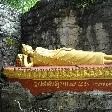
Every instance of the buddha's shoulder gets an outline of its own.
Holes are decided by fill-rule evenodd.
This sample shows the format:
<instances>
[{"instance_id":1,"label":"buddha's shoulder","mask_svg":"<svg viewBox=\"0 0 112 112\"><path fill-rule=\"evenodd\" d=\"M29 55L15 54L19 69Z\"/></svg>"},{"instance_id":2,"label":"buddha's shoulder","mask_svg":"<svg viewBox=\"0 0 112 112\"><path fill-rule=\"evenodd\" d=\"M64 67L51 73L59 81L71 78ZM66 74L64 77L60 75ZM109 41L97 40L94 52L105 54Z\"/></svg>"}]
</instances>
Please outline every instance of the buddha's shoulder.
<instances>
[{"instance_id":1,"label":"buddha's shoulder","mask_svg":"<svg viewBox=\"0 0 112 112\"><path fill-rule=\"evenodd\" d=\"M36 47L35 51L47 50L45 48L41 47Z\"/></svg>"},{"instance_id":2,"label":"buddha's shoulder","mask_svg":"<svg viewBox=\"0 0 112 112\"><path fill-rule=\"evenodd\" d=\"M37 47L35 51L34 50L34 55L49 56L50 53L52 53L52 50L49 50L41 47Z\"/></svg>"},{"instance_id":3,"label":"buddha's shoulder","mask_svg":"<svg viewBox=\"0 0 112 112\"><path fill-rule=\"evenodd\" d=\"M64 47L57 50L63 50L67 51L76 50L74 48L70 48Z\"/></svg>"}]
</instances>

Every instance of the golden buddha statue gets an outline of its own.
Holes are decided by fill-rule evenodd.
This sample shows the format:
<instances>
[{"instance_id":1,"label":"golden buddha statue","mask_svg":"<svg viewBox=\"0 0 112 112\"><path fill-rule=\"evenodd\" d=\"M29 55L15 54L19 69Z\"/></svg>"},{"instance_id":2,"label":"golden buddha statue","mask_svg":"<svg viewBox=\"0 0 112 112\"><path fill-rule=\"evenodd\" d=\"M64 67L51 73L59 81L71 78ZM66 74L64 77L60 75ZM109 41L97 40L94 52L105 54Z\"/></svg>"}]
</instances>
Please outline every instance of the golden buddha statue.
<instances>
[{"instance_id":1,"label":"golden buddha statue","mask_svg":"<svg viewBox=\"0 0 112 112\"><path fill-rule=\"evenodd\" d=\"M23 54L18 54L17 58L16 62L17 60L17 66L23 66L27 67L36 66L69 66L73 65L88 64L111 64L112 62L112 55L108 55L102 52L85 51L80 50L76 50L72 48L62 48L53 50L49 50L41 47L37 47L36 50L33 50L31 46L23 44L22 43L23 48L22 49Z\"/></svg>"}]
</instances>

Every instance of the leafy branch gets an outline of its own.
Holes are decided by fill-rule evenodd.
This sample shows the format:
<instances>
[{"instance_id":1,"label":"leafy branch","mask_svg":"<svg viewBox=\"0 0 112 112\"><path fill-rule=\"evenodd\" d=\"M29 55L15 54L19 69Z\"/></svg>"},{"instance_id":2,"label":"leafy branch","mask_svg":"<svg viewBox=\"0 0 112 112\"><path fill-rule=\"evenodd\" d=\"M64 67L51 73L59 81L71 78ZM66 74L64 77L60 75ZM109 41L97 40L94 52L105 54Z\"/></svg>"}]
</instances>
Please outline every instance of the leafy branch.
<instances>
[{"instance_id":1,"label":"leafy branch","mask_svg":"<svg viewBox=\"0 0 112 112\"><path fill-rule=\"evenodd\" d=\"M24 13L26 12L32 7L39 1L42 1L40 0L0 0L0 3L2 3L10 6ZM64 0L67 1L67 2L69 6L70 1L72 4L75 4L73 5L79 8L82 7L84 8L89 6L90 5L100 1L100 2L105 1L107 0ZM48 2L51 0L46 0ZM55 1L57 0L53 0Z\"/></svg>"},{"instance_id":2,"label":"leafy branch","mask_svg":"<svg viewBox=\"0 0 112 112\"><path fill-rule=\"evenodd\" d=\"M26 12L32 7L39 1L41 0L1 0L0 3L8 5L14 8L15 9L16 9L21 12L25 13Z\"/></svg>"}]
</instances>

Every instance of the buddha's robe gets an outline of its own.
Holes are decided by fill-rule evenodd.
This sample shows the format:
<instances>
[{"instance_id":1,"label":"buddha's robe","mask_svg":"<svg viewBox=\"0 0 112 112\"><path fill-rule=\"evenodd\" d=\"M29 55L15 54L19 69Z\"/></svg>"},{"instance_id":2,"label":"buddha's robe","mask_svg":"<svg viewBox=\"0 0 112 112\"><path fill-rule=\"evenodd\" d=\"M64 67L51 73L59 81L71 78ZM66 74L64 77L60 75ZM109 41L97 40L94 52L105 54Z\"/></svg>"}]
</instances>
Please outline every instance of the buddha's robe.
<instances>
[{"instance_id":1,"label":"buddha's robe","mask_svg":"<svg viewBox=\"0 0 112 112\"><path fill-rule=\"evenodd\" d=\"M71 49L73 48L63 48L55 50L49 50L41 47L37 47L35 51L34 52L33 62L34 66L38 66L42 65L40 66L48 65L48 66L52 65L56 66L55 65L61 66L72 65L87 64L104 64L104 57L105 53L99 52L86 51Z\"/></svg>"}]
</instances>

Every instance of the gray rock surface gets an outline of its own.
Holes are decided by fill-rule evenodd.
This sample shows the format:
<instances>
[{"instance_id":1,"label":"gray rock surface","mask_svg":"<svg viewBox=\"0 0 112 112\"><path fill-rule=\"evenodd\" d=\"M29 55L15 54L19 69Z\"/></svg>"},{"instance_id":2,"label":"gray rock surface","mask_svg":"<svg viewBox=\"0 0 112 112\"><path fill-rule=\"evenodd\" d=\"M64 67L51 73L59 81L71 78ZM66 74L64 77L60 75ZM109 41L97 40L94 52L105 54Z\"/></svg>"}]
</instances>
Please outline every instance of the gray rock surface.
<instances>
[{"instance_id":1,"label":"gray rock surface","mask_svg":"<svg viewBox=\"0 0 112 112\"><path fill-rule=\"evenodd\" d=\"M112 44L112 24L112 0L107 0L109 1L101 0L96 2L98 3L91 5L90 6L90 7L83 9L77 9L73 3L71 2L74 0L41 0L41 2L34 7L28 12L23 15L22 20L22 38L23 42L33 46L35 48L36 46L40 46L51 49L59 48L64 46L67 47L71 47L77 49L97 51L101 51L106 53L108 54L112 54L112 48L111 50Z\"/></svg>"},{"instance_id":2,"label":"gray rock surface","mask_svg":"<svg viewBox=\"0 0 112 112\"><path fill-rule=\"evenodd\" d=\"M17 82L13 83L10 83L2 88L1 97L1 106L2 112L40 112L112 112L112 93L99 91L85 92L79 92L81 93L73 92L64 92L48 93L44 93L40 95L36 96L32 96L32 95L29 91L25 89Z\"/></svg>"},{"instance_id":3,"label":"gray rock surface","mask_svg":"<svg viewBox=\"0 0 112 112\"><path fill-rule=\"evenodd\" d=\"M22 20L22 40L23 42L33 46L33 48L40 46L45 47L51 49L59 48L64 46L67 47L72 47L77 49L88 50L98 51L102 51L111 55L112 51L111 47L112 45L112 30L111 26L112 20L112 0L109 0L100 4L96 4L87 9L81 10L77 9L71 4L70 0L41 0L40 4L35 6L28 12L23 15ZM112 93L97 91L77 93L73 92L61 92L42 94L38 96L34 96L27 90L22 87L22 85L16 82L14 83L7 83L1 80L0 81L0 91L1 95L0 102L0 109L3 112L112 112ZM20 37L20 18L19 13L15 11L11 8L0 4L0 63L3 63L3 67L4 66L14 65L16 55L19 51Z\"/></svg>"},{"instance_id":4,"label":"gray rock surface","mask_svg":"<svg viewBox=\"0 0 112 112\"><path fill-rule=\"evenodd\" d=\"M3 86L2 88L1 97L1 108L2 112L28 112L28 109L32 107L31 103L31 99L33 98L32 94L30 94L30 92L26 90L22 87L20 83L16 82L14 83L8 83L8 84Z\"/></svg>"},{"instance_id":5,"label":"gray rock surface","mask_svg":"<svg viewBox=\"0 0 112 112\"><path fill-rule=\"evenodd\" d=\"M43 100L37 100L37 105L38 109L39 109L43 112L46 108L47 111L46 112L49 110L49 112L90 112L88 111L93 112L111 112L112 110L112 94L110 93L102 92L98 91L95 91L91 92L84 92L80 93L68 92L58 92L51 95L51 97L49 97ZM37 99L38 99L39 96L37 96Z\"/></svg>"},{"instance_id":6,"label":"gray rock surface","mask_svg":"<svg viewBox=\"0 0 112 112\"><path fill-rule=\"evenodd\" d=\"M8 6L6 6L2 4L0 4L0 64L1 66L5 66L9 66L9 65L11 66L15 64L15 59L17 55L17 54L19 51L21 36L21 31L20 33L21 28L20 23L20 16L21 14ZM2 58L2 62L1 63L1 60ZM2 64L4 65L1 65L1 64L2 63Z\"/></svg>"}]
</instances>

